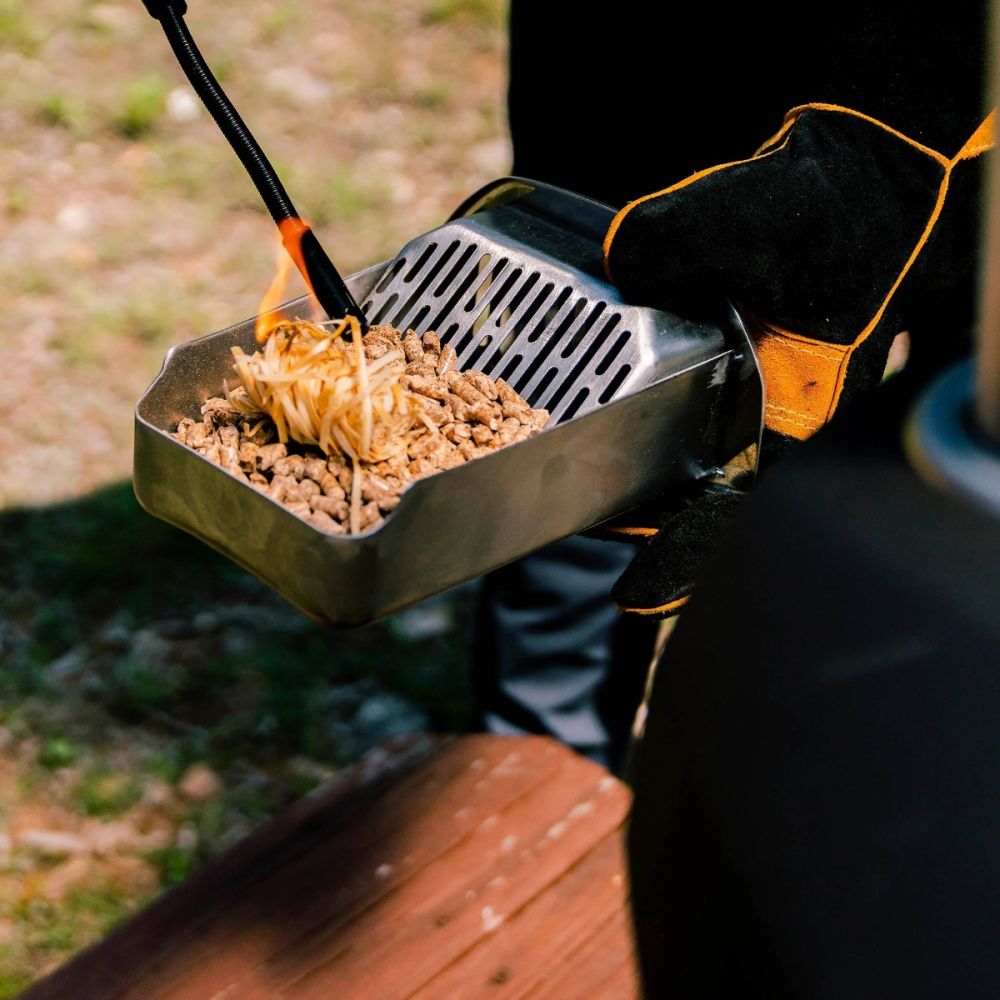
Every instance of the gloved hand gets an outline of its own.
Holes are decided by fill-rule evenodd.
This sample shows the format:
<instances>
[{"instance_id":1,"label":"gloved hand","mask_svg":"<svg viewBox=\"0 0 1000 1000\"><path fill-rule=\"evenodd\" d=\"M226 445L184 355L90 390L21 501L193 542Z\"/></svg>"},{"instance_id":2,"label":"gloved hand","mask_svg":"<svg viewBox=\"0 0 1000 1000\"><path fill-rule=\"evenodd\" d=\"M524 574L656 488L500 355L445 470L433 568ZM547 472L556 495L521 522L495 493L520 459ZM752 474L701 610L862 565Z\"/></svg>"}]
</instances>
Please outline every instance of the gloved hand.
<instances>
[{"instance_id":1,"label":"gloved hand","mask_svg":"<svg viewBox=\"0 0 1000 1000\"><path fill-rule=\"evenodd\" d=\"M727 296L743 315L754 338L766 389L764 466L792 443L809 437L849 401L879 385L894 336L965 284L975 269L975 177L968 165L993 145L993 113L983 120L956 154L942 154L857 111L819 103L790 110L780 131L747 160L714 166L627 205L615 216L604 242L605 263L610 278L629 300L694 316L707 302ZM635 522L624 530L647 540L611 595L622 609L661 616L677 613L691 589L698 569L736 508L740 493L696 489L655 521ZM949 348L940 339L933 347L939 361Z\"/></svg>"}]
</instances>

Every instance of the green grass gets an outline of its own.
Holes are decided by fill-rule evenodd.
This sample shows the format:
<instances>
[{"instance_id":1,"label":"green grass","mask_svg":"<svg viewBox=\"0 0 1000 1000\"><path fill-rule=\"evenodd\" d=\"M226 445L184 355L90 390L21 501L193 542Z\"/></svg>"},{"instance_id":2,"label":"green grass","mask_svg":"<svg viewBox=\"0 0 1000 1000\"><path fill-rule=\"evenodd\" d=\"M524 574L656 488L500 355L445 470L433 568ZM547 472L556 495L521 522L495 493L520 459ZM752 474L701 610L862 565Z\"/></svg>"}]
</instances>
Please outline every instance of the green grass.
<instances>
[{"instance_id":1,"label":"green grass","mask_svg":"<svg viewBox=\"0 0 1000 1000\"><path fill-rule=\"evenodd\" d=\"M65 129L76 134L83 134L86 130L87 116L81 104L72 98L60 93L56 93L43 98L37 107L37 114L40 121L44 124Z\"/></svg>"},{"instance_id":2,"label":"green grass","mask_svg":"<svg viewBox=\"0 0 1000 1000\"><path fill-rule=\"evenodd\" d=\"M159 74L149 74L132 81L125 86L120 107L112 122L114 130L124 137L133 140L141 138L148 134L162 117L165 109L166 97L169 87L165 78Z\"/></svg>"},{"instance_id":3,"label":"green grass","mask_svg":"<svg viewBox=\"0 0 1000 1000\"><path fill-rule=\"evenodd\" d=\"M186 765L192 762L188 760L183 760L176 747L169 745L164 747L147 751L143 758L142 767L144 772L163 781L173 784L179 779Z\"/></svg>"},{"instance_id":4,"label":"green grass","mask_svg":"<svg viewBox=\"0 0 1000 1000\"><path fill-rule=\"evenodd\" d=\"M27 56L35 56L46 39L46 29L43 23L31 17L31 4L25 0L0 0L0 47L7 48Z\"/></svg>"},{"instance_id":5,"label":"green grass","mask_svg":"<svg viewBox=\"0 0 1000 1000\"><path fill-rule=\"evenodd\" d=\"M4 969L7 960L0 957L0 1000L14 1000L32 981L35 975L30 971L26 971L22 968Z\"/></svg>"},{"instance_id":6,"label":"green grass","mask_svg":"<svg viewBox=\"0 0 1000 1000\"><path fill-rule=\"evenodd\" d=\"M148 616L169 608L175 596L189 603L205 597L210 589L243 572L231 569L205 545L151 517L139 508L129 483L103 489L83 500L41 508L20 508L0 512L0 560L8 569L8 590L0 591L0 613L21 587L46 598L37 605L38 626L58 626L67 614L77 617L77 625L65 624L69 636L77 634L83 620L116 611ZM203 574L210 565L213 571L210 581Z\"/></svg>"},{"instance_id":7,"label":"green grass","mask_svg":"<svg viewBox=\"0 0 1000 1000\"><path fill-rule=\"evenodd\" d=\"M112 305L94 297L93 291L71 286L67 297L80 302L75 321L62 327L51 341L66 363L76 367L90 366L106 358L116 345L134 345L140 348L156 348L159 352L166 344L184 334L193 336L204 331L198 307L190 308L172 293L171 282L167 281L160 286L149 287L148 283L138 284L117 297Z\"/></svg>"},{"instance_id":8,"label":"green grass","mask_svg":"<svg viewBox=\"0 0 1000 1000\"><path fill-rule=\"evenodd\" d=\"M9 287L11 291L29 296L43 296L59 290L59 281L51 266L43 262L26 262L12 275ZM29 198L25 192L15 193L8 192L8 198L14 197L20 206L13 210L15 214L22 215L28 210Z\"/></svg>"},{"instance_id":9,"label":"green grass","mask_svg":"<svg viewBox=\"0 0 1000 1000\"><path fill-rule=\"evenodd\" d=\"M143 790L135 774L110 771L106 765L96 765L86 770L73 792L72 801L77 811L91 817L109 818L122 814L137 802Z\"/></svg>"},{"instance_id":10,"label":"green grass","mask_svg":"<svg viewBox=\"0 0 1000 1000\"><path fill-rule=\"evenodd\" d=\"M261 20L259 29L262 41L273 42L290 31L301 22L303 14L302 8L298 3L290 2L283 2L274 5Z\"/></svg>"},{"instance_id":11,"label":"green grass","mask_svg":"<svg viewBox=\"0 0 1000 1000\"><path fill-rule=\"evenodd\" d=\"M40 766L48 770L53 770L70 766L76 762L79 752L77 746L70 740L63 736L56 735L49 738L42 746L37 757L37 761Z\"/></svg>"},{"instance_id":12,"label":"green grass","mask_svg":"<svg viewBox=\"0 0 1000 1000\"><path fill-rule=\"evenodd\" d=\"M32 626L32 636L29 652L32 661L40 665L48 663L65 653L72 647L79 634L80 623L76 619L76 612L72 602L65 599L56 599L40 606L36 609Z\"/></svg>"},{"instance_id":13,"label":"green grass","mask_svg":"<svg viewBox=\"0 0 1000 1000\"><path fill-rule=\"evenodd\" d=\"M119 925L134 910L134 903L126 898L113 886L100 886L75 889L68 895L64 911L67 918L72 921L82 917L88 922L97 921L101 935L105 935Z\"/></svg>"},{"instance_id":14,"label":"green grass","mask_svg":"<svg viewBox=\"0 0 1000 1000\"><path fill-rule=\"evenodd\" d=\"M31 200L28 189L23 185L14 183L8 186L4 193L6 209L9 214L19 216L25 214L30 206Z\"/></svg>"},{"instance_id":15,"label":"green grass","mask_svg":"<svg viewBox=\"0 0 1000 1000\"><path fill-rule=\"evenodd\" d=\"M37 510L24 508L0 513L0 564L8 567L6 585L0 592L0 615L17 638L0 679L0 699L34 697L65 701L68 695L83 696L127 725L160 727L164 715L177 730L170 752L149 765L174 778L184 763L204 757L220 768L239 757L267 761L293 755L343 762L328 692L348 684L399 693L427 714L436 728L458 731L468 724L469 692L465 673L467 610L461 603L455 629L419 642L401 637L388 621L342 634L309 621L258 580L198 541L139 509L130 484L119 484L81 501ZM81 676L73 692L47 678L47 665L70 649L83 649ZM73 758L65 729L43 733L47 767ZM197 632L198 613L234 606L241 608L239 623ZM192 639L173 642L156 638L165 618L192 632ZM102 637L118 627L129 637L148 634L150 640L115 646ZM260 624L253 622L254 609L261 608Z\"/></svg>"},{"instance_id":16,"label":"green grass","mask_svg":"<svg viewBox=\"0 0 1000 1000\"><path fill-rule=\"evenodd\" d=\"M0 674L0 722L15 741L38 740L34 757L18 769L15 800L48 801L56 792L53 771L65 774L58 802L77 816L125 820L153 780L175 785L194 762L211 767L220 778L220 791L207 801L190 803L175 790L170 813L192 836L141 856L155 870L160 890L180 883L207 860L306 793L369 747L341 739L344 727L371 694L390 693L408 699L438 731L466 730L470 721L466 655L470 605L465 591L453 596L455 627L429 638L409 639L391 620L348 632L337 632L306 619L261 582L203 544L141 511L127 482L70 503L0 512L0 562L6 569L0 592L0 621L4 622L4 669ZM42 968L69 957L128 917L155 893L96 879L56 904L37 897L20 903L0 902L0 919L14 919L18 931L13 946L0 949L0 998L16 996ZM49 675L50 662L67 650L80 650L71 680ZM35 871L50 861L32 856Z\"/></svg>"},{"instance_id":17,"label":"green grass","mask_svg":"<svg viewBox=\"0 0 1000 1000\"><path fill-rule=\"evenodd\" d=\"M71 890L63 904L58 906L45 900L35 899L18 904L6 914L17 919L23 931L15 947L0 948L0 1000L9 1000L19 995L35 977L32 968L64 958L80 949L95 938L109 933L135 910L138 900L110 884L98 884L93 886Z\"/></svg>"},{"instance_id":18,"label":"green grass","mask_svg":"<svg viewBox=\"0 0 1000 1000\"><path fill-rule=\"evenodd\" d=\"M415 92L412 97L413 103L422 108L432 111L440 111L447 107L452 100L453 88L449 85L443 82L436 85L423 88Z\"/></svg>"},{"instance_id":19,"label":"green grass","mask_svg":"<svg viewBox=\"0 0 1000 1000\"><path fill-rule=\"evenodd\" d=\"M497 22L500 11L495 0L430 0L421 16L424 24L436 24L448 22L460 18L466 18L474 23L492 26Z\"/></svg>"},{"instance_id":20,"label":"green grass","mask_svg":"<svg viewBox=\"0 0 1000 1000\"><path fill-rule=\"evenodd\" d=\"M316 212L324 212L324 222L335 220L345 223L354 222L371 206L374 197L365 184L359 181L352 171L344 169L335 169L328 172L322 180L321 194L317 199Z\"/></svg>"},{"instance_id":21,"label":"green grass","mask_svg":"<svg viewBox=\"0 0 1000 1000\"><path fill-rule=\"evenodd\" d=\"M146 856L146 860L156 868L159 874L161 883L166 890L185 881L197 866L197 854L195 850L172 846L151 852Z\"/></svg>"},{"instance_id":22,"label":"green grass","mask_svg":"<svg viewBox=\"0 0 1000 1000\"><path fill-rule=\"evenodd\" d=\"M187 198L197 198L204 206L204 211L219 215L226 206L226 199L232 197L249 197L249 192L256 194L244 170L221 135L211 135L209 142L198 142L186 137L163 146L159 156L149 172L146 182L154 189L176 189Z\"/></svg>"}]
</instances>

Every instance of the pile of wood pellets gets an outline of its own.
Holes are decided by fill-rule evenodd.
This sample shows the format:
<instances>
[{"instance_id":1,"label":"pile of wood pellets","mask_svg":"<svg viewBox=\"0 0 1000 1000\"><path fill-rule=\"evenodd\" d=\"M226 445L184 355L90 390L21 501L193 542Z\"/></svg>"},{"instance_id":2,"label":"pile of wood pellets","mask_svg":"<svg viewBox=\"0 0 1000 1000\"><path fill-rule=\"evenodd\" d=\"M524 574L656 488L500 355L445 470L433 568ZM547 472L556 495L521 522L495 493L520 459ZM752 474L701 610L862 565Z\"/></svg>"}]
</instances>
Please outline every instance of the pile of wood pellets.
<instances>
[{"instance_id":1,"label":"pile of wood pellets","mask_svg":"<svg viewBox=\"0 0 1000 1000\"><path fill-rule=\"evenodd\" d=\"M364 337L365 357L374 361L390 351L399 352L400 387L419 398L420 425L407 436L406 445L384 461L354 464L345 454L324 454L317 448L279 440L274 423L267 415L249 416L221 396L208 399L201 407L202 420L182 418L172 436L250 486L268 495L321 531L336 536L376 528L399 502L403 492L411 482L456 466L537 434L548 423L548 410L534 409L503 379L492 379L478 370L458 371L456 352L432 331L423 335L382 325L372 327Z\"/></svg>"}]
</instances>

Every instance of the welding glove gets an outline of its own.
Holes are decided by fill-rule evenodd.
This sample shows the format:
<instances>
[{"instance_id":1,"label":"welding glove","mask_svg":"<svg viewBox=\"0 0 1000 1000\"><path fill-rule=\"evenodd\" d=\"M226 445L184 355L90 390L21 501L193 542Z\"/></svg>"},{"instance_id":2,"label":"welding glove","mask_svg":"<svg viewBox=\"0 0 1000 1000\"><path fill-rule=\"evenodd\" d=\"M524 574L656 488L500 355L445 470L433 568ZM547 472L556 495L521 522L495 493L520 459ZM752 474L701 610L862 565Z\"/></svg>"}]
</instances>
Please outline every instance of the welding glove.
<instances>
[{"instance_id":1,"label":"welding glove","mask_svg":"<svg viewBox=\"0 0 1000 1000\"><path fill-rule=\"evenodd\" d=\"M970 278L975 266L975 158L992 146L993 113L981 123L957 153L942 154L859 112L833 105L801 105L787 114L782 128L749 159L715 166L626 205L615 217L604 240L605 264L610 278L628 300L693 316L709 300L725 296L738 308L753 336L766 389L764 465L829 422L838 409L879 384L895 334L918 322ZM643 540L637 555L611 594L621 609L663 617L682 608L698 571L745 491L696 486L656 518L615 527ZM922 346L914 335L914 357L924 346L940 360L949 351L942 339Z\"/></svg>"}]
</instances>

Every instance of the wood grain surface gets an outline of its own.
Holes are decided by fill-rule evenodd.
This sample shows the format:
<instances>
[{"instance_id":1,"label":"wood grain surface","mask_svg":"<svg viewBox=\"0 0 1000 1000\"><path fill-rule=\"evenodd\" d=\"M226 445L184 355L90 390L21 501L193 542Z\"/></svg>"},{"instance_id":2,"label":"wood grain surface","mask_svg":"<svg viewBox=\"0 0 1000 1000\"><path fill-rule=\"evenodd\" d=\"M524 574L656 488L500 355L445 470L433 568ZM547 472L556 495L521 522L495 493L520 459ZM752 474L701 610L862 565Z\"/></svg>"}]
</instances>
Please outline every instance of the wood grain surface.
<instances>
[{"instance_id":1,"label":"wood grain surface","mask_svg":"<svg viewBox=\"0 0 1000 1000\"><path fill-rule=\"evenodd\" d=\"M251 836L96 945L22 994L22 1000L241 1000L458 1000L497 997L531 1000L636 1000L638 989L627 913L622 828L630 803L629 789L601 768L547 738L476 735L458 737L418 737L389 744Z\"/></svg>"}]
</instances>

